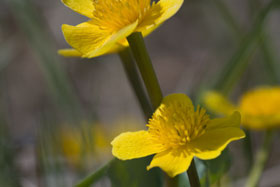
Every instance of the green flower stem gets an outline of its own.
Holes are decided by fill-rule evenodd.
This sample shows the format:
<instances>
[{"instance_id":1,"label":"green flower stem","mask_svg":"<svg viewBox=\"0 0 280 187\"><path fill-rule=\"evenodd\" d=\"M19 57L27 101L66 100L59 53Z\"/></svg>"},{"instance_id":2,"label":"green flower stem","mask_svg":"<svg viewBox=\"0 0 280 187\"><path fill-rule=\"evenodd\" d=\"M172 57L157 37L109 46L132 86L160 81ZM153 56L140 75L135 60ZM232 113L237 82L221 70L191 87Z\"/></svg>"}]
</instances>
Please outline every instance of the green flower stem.
<instances>
[{"instance_id":1,"label":"green flower stem","mask_svg":"<svg viewBox=\"0 0 280 187\"><path fill-rule=\"evenodd\" d=\"M111 163L115 161L115 159L112 159L112 160L102 167L96 171L90 174L85 178L77 184L76 183L75 187L88 187L90 186L104 176L106 176L104 175L108 172L109 166L110 168Z\"/></svg>"},{"instance_id":2,"label":"green flower stem","mask_svg":"<svg viewBox=\"0 0 280 187\"><path fill-rule=\"evenodd\" d=\"M153 112L153 111L150 104L142 84L141 79L139 76L139 74L136 65L132 56L129 48L126 48L118 53L123 65L126 75L135 94L141 106L143 112L147 120L150 118Z\"/></svg>"},{"instance_id":3,"label":"green flower stem","mask_svg":"<svg viewBox=\"0 0 280 187\"><path fill-rule=\"evenodd\" d=\"M165 175L167 187L179 187L179 175L178 175L171 179L171 178L166 175Z\"/></svg>"},{"instance_id":4,"label":"green flower stem","mask_svg":"<svg viewBox=\"0 0 280 187\"><path fill-rule=\"evenodd\" d=\"M255 187L257 186L266 163L268 163L267 162L272 145L273 139L273 135L274 133L270 131L267 131L265 134L264 140L262 145L256 156L256 159L249 175L248 182L247 180L246 187Z\"/></svg>"},{"instance_id":5,"label":"green flower stem","mask_svg":"<svg viewBox=\"0 0 280 187\"><path fill-rule=\"evenodd\" d=\"M145 84L152 103L154 109L155 109L160 105L162 98L162 92L159 85L155 72L153 68L151 60L146 49L143 37L141 33L137 32L132 34L127 38L131 49L136 60L139 69ZM198 187L201 185L200 184L195 165L194 160L193 160L191 165L189 168L188 173L190 181L192 187ZM177 182L175 181L169 181L169 184L173 184Z\"/></svg>"},{"instance_id":6,"label":"green flower stem","mask_svg":"<svg viewBox=\"0 0 280 187\"><path fill-rule=\"evenodd\" d=\"M194 159L193 159L187 172L191 186L194 187L200 187L200 184L198 174L196 168Z\"/></svg>"},{"instance_id":7,"label":"green flower stem","mask_svg":"<svg viewBox=\"0 0 280 187\"><path fill-rule=\"evenodd\" d=\"M142 34L140 32L136 32L127 37L128 41L133 54L136 60L136 62L142 76L144 82L154 110L160 105L163 95L162 97L162 92L160 87L150 58L146 49Z\"/></svg>"},{"instance_id":8,"label":"green flower stem","mask_svg":"<svg viewBox=\"0 0 280 187\"><path fill-rule=\"evenodd\" d=\"M246 130L244 130L246 134L246 136L243 141L243 151L245 155L245 156L247 159L247 164L246 162L247 167L247 171L252 167L253 161L253 153L252 148L251 135L250 131Z\"/></svg>"}]
</instances>

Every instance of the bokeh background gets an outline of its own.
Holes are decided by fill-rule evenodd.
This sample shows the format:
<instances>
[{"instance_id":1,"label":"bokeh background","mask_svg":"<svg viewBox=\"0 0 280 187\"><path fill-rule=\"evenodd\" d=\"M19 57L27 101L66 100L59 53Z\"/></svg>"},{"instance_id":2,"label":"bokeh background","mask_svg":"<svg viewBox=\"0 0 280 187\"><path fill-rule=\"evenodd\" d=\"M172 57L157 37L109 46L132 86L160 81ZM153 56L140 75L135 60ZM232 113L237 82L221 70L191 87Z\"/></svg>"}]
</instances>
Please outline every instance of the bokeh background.
<instances>
[{"instance_id":1,"label":"bokeh background","mask_svg":"<svg viewBox=\"0 0 280 187\"><path fill-rule=\"evenodd\" d=\"M112 159L110 141L121 132L131 130L143 129L146 122L137 101L126 77L120 60L117 54L109 55L92 59L66 58L57 55L57 49L69 47L65 41L61 31L61 24L77 25L87 19L64 6L59 0L40 1L36 0L0 0L0 119L0 186L6 187L65 186L71 186L89 173L94 171ZM280 58L280 9L270 12L255 43L243 49L246 38L250 37L259 14L269 1L265 0L186 0L178 13L145 39L156 72L164 95L176 92L188 93L198 104L201 91L210 86L224 70L227 65L235 60L249 61L247 69L239 78L238 84L234 87L231 97L235 101L240 94L250 88L263 84L277 84L280 76L279 72ZM231 186L240 186L246 174L246 160L242 152L242 141L230 144L230 152L232 156L230 169L228 173L234 180ZM280 151L275 144L260 186L280 186L279 174L280 170ZM257 148L262 137L262 132L254 132L252 138L253 151ZM95 186L112 186L111 180L106 176ZM246 55L238 59L238 54L246 49ZM265 41L267 54L263 52L263 43L257 41ZM279 141L279 135L274 142ZM229 180L227 176L222 180Z\"/></svg>"}]
</instances>

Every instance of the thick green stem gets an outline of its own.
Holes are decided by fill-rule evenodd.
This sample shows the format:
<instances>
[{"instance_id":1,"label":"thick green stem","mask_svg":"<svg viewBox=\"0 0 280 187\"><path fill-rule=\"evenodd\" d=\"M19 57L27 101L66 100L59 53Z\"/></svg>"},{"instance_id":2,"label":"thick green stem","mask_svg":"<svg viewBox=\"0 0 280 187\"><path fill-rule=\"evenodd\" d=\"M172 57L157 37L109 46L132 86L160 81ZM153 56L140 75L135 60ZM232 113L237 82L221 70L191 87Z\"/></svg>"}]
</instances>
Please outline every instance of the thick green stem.
<instances>
[{"instance_id":1,"label":"thick green stem","mask_svg":"<svg viewBox=\"0 0 280 187\"><path fill-rule=\"evenodd\" d=\"M127 39L129 43L141 74L145 84L152 103L155 110L160 104L162 99L162 94L156 75L152 65L152 63L145 46L144 40L141 33L134 33L127 38ZM191 165L189 168L188 173L190 181L192 187L199 187L200 185L199 179L197 173L194 161L192 161ZM176 178L175 181L169 181L168 184L177 184Z\"/></svg>"},{"instance_id":2,"label":"thick green stem","mask_svg":"<svg viewBox=\"0 0 280 187\"><path fill-rule=\"evenodd\" d=\"M171 178L169 178L166 174L165 179L166 177L166 183L167 185L165 186L170 187L179 187L179 175L175 176L177 177Z\"/></svg>"},{"instance_id":3,"label":"thick green stem","mask_svg":"<svg viewBox=\"0 0 280 187\"><path fill-rule=\"evenodd\" d=\"M257 186L264 168L267 162L272 144L273 140L273 132L269 131L268 130L265 134L264 140L262 145L256 156L256 159L249 175L248 182L247 180L246 187L255 187Z\"/></svg>"},{"instance_id":4,"label":"thick green stem","mask_svg":"<svg viewBox=\"0 0 280 187\"><path fill-rule=\"evenodd\" d=\"M146 49L142 34L140 32L136 32L127 37L127 39L129 43L139 69L146 87L154 109L155 109L160 105L162 98L162 92L160 88L159 83L156 76L151 60Z\"/></svg>"},{"instance_id":5,"label":"thick green stem","mask_svg":"<svg viewBox=\"0 0 280 187\"><path fill-rule=\"evenodd\" d=\"M193 159L189 168L187 172L191 186L194 187L200 187L199 177L198 176L196 168L194 159Z\"/></svg>"},{"instance_id":6,"label":"thick green stem","mask_svg":"<svg viewBox=\"0 0 280 187\"><path fill-rule=\"evenodd\" d=\"M146 119L149 119L151 116L153 112L153 111L150 104L142 84L141 79L137 70L137 68L132 56L131 57L130 49L128 48L125 49L119 52L119 56L122 62L126 75L135 94L138 100Z\"/></svg>"}]
</instances>

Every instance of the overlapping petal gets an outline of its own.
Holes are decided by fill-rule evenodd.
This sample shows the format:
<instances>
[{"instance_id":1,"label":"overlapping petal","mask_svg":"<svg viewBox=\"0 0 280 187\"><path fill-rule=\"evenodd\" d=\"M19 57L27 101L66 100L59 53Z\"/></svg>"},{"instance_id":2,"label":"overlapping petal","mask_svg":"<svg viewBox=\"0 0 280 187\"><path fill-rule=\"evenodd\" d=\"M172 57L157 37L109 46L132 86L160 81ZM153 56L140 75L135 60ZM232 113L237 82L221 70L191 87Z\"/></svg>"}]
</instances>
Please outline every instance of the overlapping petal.
<instances>
[{"instance_id":1,"label":"overlapping petal","mask_svg":"<svg viewBox=\"0 0 280 187\"><path fill-rule=\"evenodd\" d=\"M196 156L202 159L211 159L215 158L220 155L221 151L232 141L240 139L245 137L245 133L240 129L240 115L237 111L235 113L228 117L217 119L211 120L207 126L204 134L190 142L190 145L194 151Z\"/></svg>"},{"instance_id":2,"label":"overlapping petal","mask_svg":"<svg viewBox=\"0 0 280 187\"><path fill-rule=\"evenodd\" d=\"M174 150L169 150L156 154L150 164L147 168L148 170L154 167L159 167L163 170L171 177L173 177L181 173L185 172L188 168L193 158L193 155L185 150L181 149L172 149Z\"/></svg>"},{"instance_id":3,"label":"overlapping petal","mask_svg":"<svg viewBox=\"0 0 280 187\"><path fill-rule=\"evenodd\" d=\"M63 33L66 40L72 47L78 51L83 54L83 57L91 58L96 56L99 54L104 54L111 50L111 49L115 44L116 46L116 42L122 38L124 38L131 34L136 27L137 25L137 21L134 23L126 27L115 33L113 33L107 32L94 25L89 21L78 25L76 26L72 26L64 24L62 28Z\"/></svg>"},{"instance_id":4,"label":"overlapping petal","mask_svg":"<svg viewBox=\"0 0 280 187\"><path fill-rule=\"evenodd\" d=\"M163 98L162 103L162 105L168 105L176 103L176 102L181 104L181 105L193 107L193 105L191 99L186 95L181 93L177 93L175 94L171 94Z\"/></svg>"},{"instance_id":5,"label":"overlapping petal","mask_svg":"<svg viewBox=\"0 0 280 187\"><path fill-rule=\"evenodd\" d=\"M172 115L170 109L168 110L165 109L170 107L167 105L171 105L178 104L184 108L189 108L190 110L194 110L194 107L191 100L187 95L181 93L177 93L175 94L171 94L163 98L163 99L160 105L156 110L153 115L153 118L149 121L151 122L156 120L159 118L165 118ZM169 120L167 119L166 119L167 121ZM150 124L149 125L150 127Z\"/></svg>"},{"instance_id":6,"label":"overlapping petal","mask_svg":"<svg viewBox=\"0 0 280 187\"><path fill-rule=\"evenodd\" d=\"M147 36L149 34L153 31L165 21L177 13L177 12L183 4L184 0L161 0L157 3L152 5L151 9L147 14L143 20L139 25L136 30L142 32L143 36Z\"/></svg>"},{"instance_id":7,"label":"overlapping petal","mask_svg":"<svg viewBox=\"0 0 280 187\"><path fill-rule=\"evenodd\" d=\"M68 7L74 11L87 17L92 18L93 16L93 9L94 11L93 1L91 0L62 0L63 3Z\"/></svg>"},{"instance_id":8,"label":"overlapping petal","mask_svg":"<svg viewBox=\"0 0 280 187\"><path fill-rule=\"evenodd\" d=\"M116 137L111 143L113 147L112 154L116 157L120 159L125 160L144 157L153 154L163 151L165 148L160 144L155 143L150 135L147 131L139 131L135 132L129 132L123 133Z\"/></svg>"}]
</instances>

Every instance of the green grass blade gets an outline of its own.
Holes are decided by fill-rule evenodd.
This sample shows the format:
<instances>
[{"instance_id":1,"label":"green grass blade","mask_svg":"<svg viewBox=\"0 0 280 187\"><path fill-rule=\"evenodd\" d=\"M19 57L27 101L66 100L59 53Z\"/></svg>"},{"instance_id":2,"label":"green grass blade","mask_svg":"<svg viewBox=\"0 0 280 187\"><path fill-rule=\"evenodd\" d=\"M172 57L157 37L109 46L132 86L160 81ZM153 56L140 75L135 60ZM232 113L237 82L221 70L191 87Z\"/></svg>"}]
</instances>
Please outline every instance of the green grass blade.
<instances>
[{"instance_id":1,"label":"green grass blade","mask_svg":"<svg viewBox=\"0 0 280 187\"><path fill-rule=\"evenodd\" d=\"M77 97L74 93L74 91L69 82L67 75L57 54L56 49L48 33L48 29L43 18L42 17L33 5L31 1L27 0L8 0L7 2L10 6L19 25L21 29L24 33L34 51L38 58L38 62L41 68L55 102L67 116L74 120L77 120L81 114L81 107Z\"/></svg>"}]
</instances>

